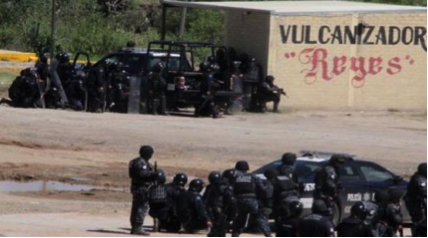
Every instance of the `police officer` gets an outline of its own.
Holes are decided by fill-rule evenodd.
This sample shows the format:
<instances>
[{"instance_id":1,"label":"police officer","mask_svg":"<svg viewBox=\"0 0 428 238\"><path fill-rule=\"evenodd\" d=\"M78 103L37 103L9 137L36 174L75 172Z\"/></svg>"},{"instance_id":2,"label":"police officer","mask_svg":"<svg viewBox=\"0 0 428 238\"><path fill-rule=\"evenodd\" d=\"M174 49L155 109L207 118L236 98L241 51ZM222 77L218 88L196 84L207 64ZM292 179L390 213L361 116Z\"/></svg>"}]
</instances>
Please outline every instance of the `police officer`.
<instances>
[{"instance_id":1,"label":"police officer","mask_svg":"<svg viewBox=\"0 0 428 238\"><path fill-rule=\"evenodd\" d=\"M189 187L188 191L183 191L180 195L177 209L178 213L178 217L183 227L186 232L191 234L196 231L205 229L212 226L212 224L209 218L202 199L201 192L204 188L204 182L200 179L194 179L189 183Z\"/></svg>"},{"instance_id":2,"label":"police officer","mask_svg":"<svg viewBox=\"0 0 428 238\"><path fill-rule=\"evenodd\" d=\"M218 68L218 66L214 64L209 64L208 62L204 62L201 66L201 70L203 71L203 79L201 85L201 89L202 97L200 105L196 109L194 114L198 117L205 113L205 111L209 113L214 119L219 117L219 113L216 108L214 101L215 92L220 89L220 85L214 77L214 73Z\"/></svg>"},{"instance_id":3,"label":"police officer","mask_svg":"<svg viewBox=\"0 0 428 238\"><path fill-rule=\"evenodd\" d=\"M298 237L298 226L300 219L300 217L303 211L303 204L297 200L292 202L283 202L279 207L275 207L278 209L277 215L275 220L276 232L276 237Z\"/></svg>"},{"instance_id":4,"label":"police officer","mask_svg":"<svg viewBox=\"0 0 428 238\"><path fill-rule=\"evenodd\" d=\"M66 93L69 100L69 107L74 110L79 111L81 111L85 109L86 93L87 93L86 88L84 84L84 75L80 75L75 79L71 81L70 81L66 88Z\"/></svg>"},{"instance_id":5,"label":"police officer","mask_svg":"<svg viewBox=\"0 0 428 238\"><path fill-rule=\"evenodd\" d=\"M144 230L143 226L144 220L149 208L148 194L149 188L152 184L156 176L156 172L154 171L153 167L149 162L153 155L154 151L152 147L147 145L141 147L139 152L140 156L130 161L129 166L129 176L131 179L131 192L133 196L132 207L130 219L132 229L131 230L131 234L142 235L149 235L149 233Z\"/></svg>"},{"instance_id":6,"label":"police officer","mask_svg":"<svg viewBox=\"0 0 428 238\"><path fill-rule=\"evenodd\" d=\"M227 182L231 187L233 191L233 187L237 177L237 173L235 169L228 169L224 171L222 175L223 178L226 179Z\"/></svg>"},{"instance_id":7,"label":"police officer","mask_svg":"<svg viewBox=\"0 0 428 238\"><path fill-rule=\"evenodd\" d=\"M388 226L392 231L393 236L396 236L397 232L398 232L402 233L403 216L401 210L401 205L400 205L403 194L399 189L393 188L388 191L389 201L389 202L386 208L385 215L386 222ZM401 238L404 235L400 234Z\"/></svg>"},{"instance_id":8,"label":"police officer","mask_svg":"<svg viewBox=\"0 0 428 238\"><path fill-rule=\"evenodd\" d=\"M393 236L393 232L391 228L388 227L386 220L386 208L389 202L389 198L388 191L384 190L380 190L375 192L375 202L367 201L363 202L363 203L367 210L367 216L365 220L365 224L371 226L373 237L389 237Z\"/></svg>"},{"instance_id":9,"label":"police officer","mask_svg":"<svg viewBox=\"0 0 428 238\"><path fill-rule=\"evenodd\" d=\"M170 194L173 207L173 211L170 215L170 219L173 221L177 221L179 229L181 226L181 224L179 220L178 215L179 214L178 209L180 205L178 202L180 196L184 191L185 193L185 187L188 181L188 177L186 174L182 173L177 173L174 177L172 182L166 185L166 187Z\"/></svg>"},{"instance_id":10,"label":"police officer","mask_svg":"<svg viewBox=\"0 0 428 238\"><path fill-rule=\"evenodd\" d=\"M37 73L30 68L21 71L20 76L16 77L16 78L12 83L8 90L10 100L3 98L0 102L0 104L4 103L10 105L8 106L23 108L32 108L37 107L37 104L40 98L40 92L38 88L37 81L37 77L38 77Z\"/></svg>"},{"instance_id":11,"label":"police officer","mask_svg":"<svg viewBox=\"0 0 428 238\"><path fill-rule=\"evenodd\" d=\"M127 113L128 109L128 105L130 89L130 83L129 78L127 73L124 69L124 66L122 62L119 62L112 65L111 71L109 75L108 83L110 90L109 96L111 103L109 106L111 111L116 112L123 113Z\"/></svg>"},{"instance_id":12,"label":"police officer","mask_svg":"<svg viewBox=\"0 0 428 238\"><path fill-rule=\"evenodd\" d=\"M159 113L163 115L167 115L165 91L167 85L165 80L162 74L163 74L163 71L164 65L160 62L154 66L152 71L148 76L149 99L149 104L153 114L156 115Z\"/></svg>"},{"instance_id":13,"label":"police officer","mask_svg":"<svg viewBox=\"0 0 428 238\"><path fill-rule=\"evenodd\" d=\"M162 171L157 171L156 174L155 185L150 188L149 193L149 201L150 209L149 214L154 220L154 231L158 232L162 230L165 230L169 232L178 232L180 229L180 225L179 220L175 219L173 207L173 196L172 191L165 185L166 179L166 174Z\"/></svg>"},{"instance_id":14,"label":"police officer","mask_svg":"<svg viewBox=\"0 0 428 238\"><path fill-rule=\"evenodd\" d=\"M59 66L60 64L63 60L63 56L59 54L52 59L50 67L50 74L52 81L53 86L55 87L59 94L60 98L60 103L63 108L68 104L68 99L65 93L62 82L62 78L60 78L59 73ZM50 88L46 89L50 91Z\"/></svg>"},{"instance_id":15,"label":"police officer","mask_svg":"<svg viewBox=\"0 0 428 238\"><path fill-rule=\"evenodd\" d=\"M412 234L415 234L416 227L426 216L427 211L426 210L427 186L427 162L419 165L416 173L412 177L408 185L407 190L407 194L405 198L405 203L408 210L412 218L413 227L412 228Z\"/></svg>"},{"instance_id":16,"label":"police officer","mask_svg":"<svg viewBox=\"0 0 428 238\"><path fill-rule=\"evenodd\" d=\"M72 69L72 65L70 62L70 55L66 53L62 53L64 54L59 55L59 64L57 70L58 74L63 86L64 86L68 83L70 74Z\"/></svg>"},{"instance_id":17,"label":"police officer","mask_svg":"<svg viewBox=\"0 0 428 238\"><path fill-rule=\"evenodd\" d=\"M292 153L284 153L282 157L282 165L278 166L278 171L280 175L286 176L291 179L295 182L297 183L298 181L298 179L294 172L294 166L297 159L297 158L296 154Z\"/></svg>"},{"instance_id":18,"label":"police officer","mask_svg":"<svg viewBox=\"0 0 428 238\"><path fill-rule=\"evenodd\" d=\"M417 237L427 237L427 220L425 217L425 220L424 220L418 224L418 225L415 230L415 234L412 236Z\"/></svg>"},{"instance_id":19,"label":"police officer","mask_svg":"<svg viewBox=\"0 0 428 238\"><path fill-rule=\"evenodd\" d=\"M233 224L232 233L232 237L239 237L243 230L248 224L251 215L254 217L258 227L263 233L267 237L271 237L271 231L268 222L266 218L263 214L260 208L258 199L256 195L256 190L264 191L263 185L261 181L253 175L247 172L250 170L248 162L244 161L240 161L236 164L235 168L237 172L237 177L234 186L234 193L237 200L238 212L238 216Z\"/></svg>"},{"instance_id":20,"label":"police officer","mask_svg":"<svg viewBox=\"0 0 428 238\"><path fill-rule=\"evenodd\" d=\"M264 189L264 191L257 191L257 197L259 198L260 202L260 209L261 209L264 216L269 217L272 213L274 206L275 197L274 196L276 183L276 179L278 175L277 171L275 170L268 170L263 173L266 178L267 179L262 181Z\"/></svg>"},{"instance_id":21,"label":"police officer","mask_svg":"<svg viewBox=\"0 0 428 238\"><path fill-rule=\"evenodd\" d=\"M47 55L41 54L38 61L35 65L35 67L37 71L37 73L42 81L46 82L49 76L49 69L48 60L46 56Z\"/></svg>"},{"instance_id":22,"label":"police officer","mask_svg":"<svg viewBox=\"0 0 428 238\"><path fill-rule=\"evenodd\" d=\"M208 237L225 237L226 235L229 221L234 219L237 213L236 200L233 193L233 189L231 187L227 182L225 178L223 178L220 172L215 171L210 173L208 179L210 183L207 187L204 195L204 199L209 217L212 222L212 227L209 233L208 232Z\"/></svg>"},{"instance_id":23,"label":"police officer","mask_svg":"<svg viewBox=\"0 0 428 238\"><path fill-rule=\"evenodd\" d=\"M283 89L278 87L274 83L275 78L273 76L269 75L270 76L266 76L265 81L261 83L260 87L260 91L261 95L260 95L264 109L265 111L266 109L266 103L271 101L274 103L273 108L273 112L278 112L278 109L281 98L281 95L286 95Z\"/></svg>"},{"instance_id":24,"label":"police officer","mask_svg":"<svg viewBox=\"0 0 428 238\"><path fill-rule=\"evenodd\" d=\"M352 206L351 211L351 215L340 223L337 229L338 231L338 237L374 237L370 226L364 223L364 222L367 217L368 212L363 202L358 202Z\"/></svg>"},{"instance_id":25,"label":"police officer","mask_svg":"<svg viewBox=\"0 0 428 238\"><path fill-rule=\"evenodd\" d=\"M319 199L314 201L312 208L312 214L307 215L299 222L298 229L298 235L301 237L335 237L335 231L334 226L329 217L330 213L328 208L324 201Z\"/></svg>"},{"instance_id":26,"label":"police officer","mask_svg":"<svg viewBox=\"0 0 428 238\"><path fill-rule=\"evenodd\" d=\"M322 168L316 173L314 181L315 185L314 198L317 199L323 200L329 209L331 218L335 217L334 216L334 205L337 200L340 187L339 180L340 180L339 171L345 162L347 158L343 155L335 154L331 158L328 164Z\"/></svg>"}]
</instances>

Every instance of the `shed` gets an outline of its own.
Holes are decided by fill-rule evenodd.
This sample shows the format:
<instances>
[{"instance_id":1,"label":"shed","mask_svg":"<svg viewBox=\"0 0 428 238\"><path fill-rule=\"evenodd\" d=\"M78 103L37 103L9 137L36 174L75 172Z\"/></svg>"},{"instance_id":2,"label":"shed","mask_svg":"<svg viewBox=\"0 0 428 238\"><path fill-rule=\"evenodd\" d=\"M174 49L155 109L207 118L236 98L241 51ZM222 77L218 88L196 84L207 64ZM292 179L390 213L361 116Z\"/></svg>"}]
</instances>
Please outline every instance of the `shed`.
<instances>
[{"instance_id":1,"label":"shed","mask_svg":"<svg viewBox=\"0 0 428 238\"><path fill-rule=\"evenodd\" d=\"M344 109L367 110L386 110L390 109L407 110L427 110L427 60L426 52L427 18L427 7L405 6L342 1L314 1L214 2L187 2L164 0L163 3L167 6L221 10L225 12L225 45L235 48L238 53L247 53L255 57L267 74L276 76L276 84L285 89L289 96L285 105L293 108L339 110Z\"/></svg>"}]
</instances>

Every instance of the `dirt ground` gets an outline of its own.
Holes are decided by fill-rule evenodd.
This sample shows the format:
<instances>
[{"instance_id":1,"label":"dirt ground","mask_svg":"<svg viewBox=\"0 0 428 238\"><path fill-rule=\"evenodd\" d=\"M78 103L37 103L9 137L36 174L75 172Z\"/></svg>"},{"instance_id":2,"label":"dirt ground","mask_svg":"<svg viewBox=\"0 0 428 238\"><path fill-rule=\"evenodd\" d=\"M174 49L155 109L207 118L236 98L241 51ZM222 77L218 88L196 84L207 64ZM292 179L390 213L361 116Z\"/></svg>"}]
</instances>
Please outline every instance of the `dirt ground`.
<instances>
[{"instance_id":1,"label":"dirt ground","mask_svg":"<svg viewBox=\"0 0 428 238\"><path fill-rule=\"evenodd\" d=\"M351 153L368 160L376 161L402 176L409 177L419 163L427 161L427 125L426 112L339 112L289 111L278 114L243 114L218 119L182 117L158 117L142 115L94 114L55 110L17 109L0 106L0 180L30 181L47 180L90 185L99 189L83 192L52 192L48 191L0 194L0 235L7 236L120 236L129 234L128 213L130 208L129 183L127 168L129 160L137 156L138 148L144 144L151 144L156 150L153 160L171 176L177 172L187 172L190 176L205 178L211 170L223 170L232 167L237 160L247 159L253 169L280 157L285 152L298 152L302 150L312 150Z\"/></svg>"}]
</instances>

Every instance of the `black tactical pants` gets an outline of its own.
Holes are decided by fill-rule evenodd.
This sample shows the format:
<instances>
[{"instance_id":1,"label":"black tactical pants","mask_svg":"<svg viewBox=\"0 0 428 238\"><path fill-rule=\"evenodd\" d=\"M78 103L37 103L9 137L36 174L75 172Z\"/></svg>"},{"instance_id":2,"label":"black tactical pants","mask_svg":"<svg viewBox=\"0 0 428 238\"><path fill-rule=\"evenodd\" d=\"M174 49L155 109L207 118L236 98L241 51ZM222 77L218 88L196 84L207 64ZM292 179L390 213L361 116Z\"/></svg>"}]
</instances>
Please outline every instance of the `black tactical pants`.
<instances>
[{"instance_id":1,"label":"black tactical pants","mask_svg":"<svg viewBox=\"0 0 428 238\"><path fill-rule=\"evenodd\" d=\"M228 226L228 222L227 215L222 213L221 209L207 209L209 210L210 218L212 222L212 226L210 232L208 233L208 237L226 237L227 230ZM214 210L219 210L217 211Z\"/></svg>"},{"instance_id":2,"label":"black tactical pants","mask_svg":"<svg viewBox=\"0 0 428 238\"><path fill-rule=\"evenodd\" d=\"M133 193L133 197L131 213L130 220L131 226L133 230L137 228L142 227L144 223L145 217L149 209L148 196L147 190L146 188L142 188L135 191Z\"/></svg>"},{"instance_id":3,"label":"black tactical pants","mask_svg":"<svg viewBox=\"0 0 428 238\"><path fill-rule=\"evenodd\" d=\"M412 235L415 235L417 226L418 226L421 221L425 218L424 215L425 210L421 208L424 206L419 204L421 204L421 200L409 198L408 197L405 199L405 203L407 210L408 210L412 220L412 227L411 232L412 230Z\"/></svg>"},{"instance_id":4,"label":"black tactical pants","mask_svg":"<svg viewBox=\"0 0 428 238\"><path fill-rule=\"evenodd\" d=\"M238 210L238 216L233 224L232 235L234 237L239 237L246 225L248 225L251 215L255 218L257 226L263 233L267 237L271 237L271 232L269 224L267 219L259 208L259 204L256 198L240 198L237 200Z\"/></svg>"},{"instance_id":5,"label":"black tactical pants","mask_svg":"<svg viewBox=\"0 0 428 238\"><path fill-rule=\"evenodd\" d=\"M154 219L157 219L159 232L160 231L165 230L168 232L177 232L181 229L181 225L177 218L174 214L172 207L168 207L160 208L154 208L150 207L149 215Z\"/></svg>"}]
</instances>

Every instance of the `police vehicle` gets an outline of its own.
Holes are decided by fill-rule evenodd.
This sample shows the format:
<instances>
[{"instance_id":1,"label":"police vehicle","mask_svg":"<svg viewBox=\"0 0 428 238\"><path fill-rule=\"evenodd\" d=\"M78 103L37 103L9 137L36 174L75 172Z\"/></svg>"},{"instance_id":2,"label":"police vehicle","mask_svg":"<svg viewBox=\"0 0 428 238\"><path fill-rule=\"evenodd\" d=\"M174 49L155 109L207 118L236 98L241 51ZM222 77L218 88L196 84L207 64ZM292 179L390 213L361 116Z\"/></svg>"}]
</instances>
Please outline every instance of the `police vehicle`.
<instances>
[{"instance_id":1,"label":"police vehicle","mask_svg":"<svg viewBox=\"0 0 428 238\"><path fill-rule=\"evenodd\" d=\"M343 219L350 215L350 209L354 203L364 201L374 201L376 191L391 188L396 188L403 191L404 195L406 191L408 182L378 164L353 157L346 162L340 171L340 181L343 188L340 192L339 196L339 200L334 206L335 212L334 223L337 224ZM295 172L303 189L301 196L301 201L304 206L304 215L310 213L313 201L313 193L315 189L314 179L317 170L328 164L330 158L333 153L317 152L302 152L302 156L298 158L295 164ZM264 171L275 169L282 164L281 160L278 160L261 167L252 173L265 180ZM402 201L402 207L403 217L406 224L410 224L411 219Z\"/></svg>"}]
</instances>

